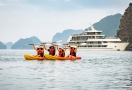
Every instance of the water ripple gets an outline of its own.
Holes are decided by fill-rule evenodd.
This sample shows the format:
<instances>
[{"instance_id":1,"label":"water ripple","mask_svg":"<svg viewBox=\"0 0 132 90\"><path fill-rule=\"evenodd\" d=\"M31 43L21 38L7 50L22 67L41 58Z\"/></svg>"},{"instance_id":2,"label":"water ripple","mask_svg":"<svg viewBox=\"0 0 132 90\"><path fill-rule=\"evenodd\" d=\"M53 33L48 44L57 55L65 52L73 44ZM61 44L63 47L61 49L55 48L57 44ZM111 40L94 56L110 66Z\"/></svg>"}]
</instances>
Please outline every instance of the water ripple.
<instances>
[{"instance_id":1,"label":"water ripple","mask_svg":"<svg viewBox=\"0 0 132 90\"><path fill-rule=\"evenodd\" d=\"M30 50L21 50L23 51L17 50L12 50L8 51L4 50L6 51L0 51L0 90L132 90L132 59L131 61L132 56L132 52L126 52L128 51L122 52L123 51L118 52L112 51L100 51L102 52L96 51L98 52L94 51L93 52L89 51L78 51L78 55L82 56L82 60L74 61L68 61L70 60L64 61L49 61L51 60L45 61L26 61L23 57L24 52L25 53L34 54L37 52Z\"/></svg>"}]
</instances>

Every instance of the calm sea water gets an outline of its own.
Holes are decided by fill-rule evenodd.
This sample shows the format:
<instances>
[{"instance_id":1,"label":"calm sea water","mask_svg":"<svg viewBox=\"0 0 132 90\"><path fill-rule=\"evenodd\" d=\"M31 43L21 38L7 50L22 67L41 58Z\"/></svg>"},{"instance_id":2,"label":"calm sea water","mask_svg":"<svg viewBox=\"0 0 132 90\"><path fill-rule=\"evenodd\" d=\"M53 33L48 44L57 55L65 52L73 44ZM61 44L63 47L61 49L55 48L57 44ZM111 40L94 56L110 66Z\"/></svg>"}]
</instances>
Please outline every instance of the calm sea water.
<instances>
[{"instance_id":1,"label":"calm sea water","mask_svg":"<svg viewBox=\"0 0 132 90\"><path fill-rule=\"evenodd\" d=\"M126 51L78 51L77 55L82 57L82 60L72 61L68 60L64 61L55 60L57 61L44 60L46 61L36 61L38 60L32 61L26 61L23 56L24 53L32 54L36 54L37 53L33 50L0 50L0 90L132 90L132 52Z\"/></svg>"}]
</instances>

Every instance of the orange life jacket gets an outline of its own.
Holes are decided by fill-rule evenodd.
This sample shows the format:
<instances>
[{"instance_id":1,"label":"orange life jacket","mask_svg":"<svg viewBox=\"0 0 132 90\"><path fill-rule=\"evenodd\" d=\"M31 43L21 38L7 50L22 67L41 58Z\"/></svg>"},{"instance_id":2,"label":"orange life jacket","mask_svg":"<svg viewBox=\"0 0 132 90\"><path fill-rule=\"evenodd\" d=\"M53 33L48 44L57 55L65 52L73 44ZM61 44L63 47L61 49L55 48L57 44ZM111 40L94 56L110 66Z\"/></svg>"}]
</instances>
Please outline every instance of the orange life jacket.
<instances>
[{"instance_id":1,"label":"orange life jacket","mask_svg":"<svg viewBox=\"0 0 132 90\"><path fill-rule=\"evenodd\" d=\"M55 50L54 49L50 49L49 51L49 55L55 55Z\"/></svg>"},{"instance_id":2,"label":"orange life jacket","mask_svg":"<svg viewBox=\"0 0 132 90\"><path fill-rule=\"evenodd\" d=\"M37 50L37 54L41 56L42 58L44 53L42 50L41 50Z\"/></svg>"},{"instance_id":3,"label":"orange life jacket","mask_svg":"<svg viewBox=\"0 0 132 90\"><path fill-rule=\"evenodd\" d=\"M76 53L72 48L70 51L70 55L75 56L76 58Z\"/></svg>"},{"instance_id":4,"label":"orange life jacket","mask_svg":"<svg viewBox=\"0 0 132 90\"><path fill-rule=\"evenodd\" d=\"M61 51L59 51L59 56L62 57L63 57L63 52Z\"/></svg>"}]
</instances>

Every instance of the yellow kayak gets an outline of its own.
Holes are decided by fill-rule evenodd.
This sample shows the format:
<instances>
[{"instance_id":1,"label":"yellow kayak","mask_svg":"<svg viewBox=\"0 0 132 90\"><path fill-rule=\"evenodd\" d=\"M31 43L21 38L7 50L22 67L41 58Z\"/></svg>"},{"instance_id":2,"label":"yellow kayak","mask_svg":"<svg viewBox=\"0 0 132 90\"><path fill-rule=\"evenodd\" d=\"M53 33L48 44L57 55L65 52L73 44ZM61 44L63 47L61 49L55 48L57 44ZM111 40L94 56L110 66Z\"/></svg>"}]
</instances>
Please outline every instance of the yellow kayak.
<instances>
[{"instance_id":1,"label":"yellow kayak","mask_svg":"<svg viewBox=\"0 0 132 90\"><path fill-rule=\"evenodd\" d=\"M45 58L36 56L34 55L24 54L24 58L27 60L45 60Z\"/></svg>"},{"instance_id":2,"label":"yellow kayak","mask_svg":"<svg viewBox=\"0 0 132 90\"><path fill-rule=\"evenodd\" d=\"M45 58L48 60L58 60L58 56L53 56L48 54L44 54Z\"/></svg>"},{"instance_id":3,"label":"yellow kayak","mask_svg":"<svg viewBox=\"0 0 132 90\"><path fill-rule=\"evenodd\" d=\"M57 56L53 56L48 54L44 54L45 58L43 57L39 57L34 55L24 54L24 58L27 60L57 60L59 58Z\"/></svg>"}]
</instances>

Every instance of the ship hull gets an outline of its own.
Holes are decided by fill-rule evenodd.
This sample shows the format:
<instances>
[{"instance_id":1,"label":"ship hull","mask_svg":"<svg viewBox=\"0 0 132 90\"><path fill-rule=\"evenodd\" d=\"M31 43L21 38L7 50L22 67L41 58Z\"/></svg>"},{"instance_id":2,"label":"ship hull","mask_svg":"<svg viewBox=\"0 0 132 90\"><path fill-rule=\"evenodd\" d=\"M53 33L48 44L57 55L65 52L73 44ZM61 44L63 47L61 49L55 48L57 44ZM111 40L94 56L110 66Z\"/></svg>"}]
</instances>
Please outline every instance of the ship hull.
<instances>
[{"instance_id":1,"label":"ship hull","mask_svg":"<svg viewBox=\"0 0 132 90\"><path fill-rule=\"evenodd\" d=\"M109 43L104 45L107 45L107 47L78 47L78 50L89 50L93 51L91 50L100 51L124 51L128 45L130 43Z\"/></svg>"}]
</instances>

